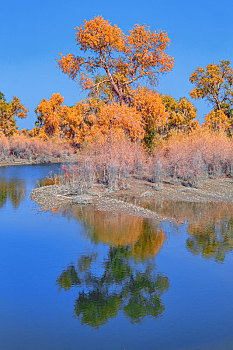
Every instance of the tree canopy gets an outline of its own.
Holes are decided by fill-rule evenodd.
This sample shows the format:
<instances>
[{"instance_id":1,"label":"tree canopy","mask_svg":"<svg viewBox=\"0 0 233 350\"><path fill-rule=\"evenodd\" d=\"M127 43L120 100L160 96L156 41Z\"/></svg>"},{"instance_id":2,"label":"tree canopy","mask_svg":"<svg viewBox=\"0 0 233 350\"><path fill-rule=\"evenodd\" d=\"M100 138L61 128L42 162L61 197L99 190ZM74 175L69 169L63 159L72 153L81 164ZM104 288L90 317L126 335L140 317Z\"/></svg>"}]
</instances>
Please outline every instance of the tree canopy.
<instances>
[{"instance_id":1,"label":"tree canopy","mask_svg":"<svg viewBox=\"0 0 233 350\"><path fill-rule=\"evenodd\" d=\"M170 41L166 33L162 31L153 32L145 25L141 25L137 24L126 34L119 28L103 18L101 15L89 21L84 21L84 24L76 28L76 42L82 55L69 54L58 59L58 64L64 73L74 80L78 79L84 89L99 90L102 84L106 84L111 90L116 100L121 104L129 101L130 91L130 87L141 79L146 77L152 84L160 73L171 71L175 60L165 52ZM95 80L98 73L104 75L104 79Z\"/></svg>"},{"instance_id":2,"label":"tree canopy","mask_svg":"<svg viewBox=\"0 0 233 350\"><path fill-rule=\"evenodd\" d=\"M74 309L74 313L81 321L81 323L94 327L98 327L107 323L110 318L115 318L120 310L124 313L132 323L140 323L146 316L157 318L163 313L165 307L161 299L162 295L169 287L169 281L167 277L159 273L154 271L154 267L150 260L144 260L144 270L143 274L138 266L132 262L131 251L128 246L121 246L117 247L111 246L107 257L102 265L104 270L102 276L97 276L92 272L91 267L92 262L96 261L97 255L82 256L78 262L78 267L70 265L65 269L57 279L57 284L60 290L63 289L66 291L76 287L78 292L78 296L75 302Z\"/></svg>"},{"instance_id":3,"label":"tree canopy","mask_svg":"<svg viewBox=\"0 0 233 350\"><path fill-rule=\"evenodd\" d=\"M27 117L27 113L28 111L20 102L19 98L14 96L12 101L11 102L7 102L3 93L0 92L0 132L2 132L5 136L9 136L14 134L17 129L15 118L17 117L21 119Z\"/></svg>"},{"instance_id":4,"label":"tree canopy","mask_svg":"<svg viewBox=\"0 0 233 350\"><path fill-rule=\"evenodd\" d=\"M206 120L207 125L208 125L214 129L221 129L219 128L229 129L232 127L233 117L233 108L232 110L233 102L233 71L230 65L230 61L220 61L219 65L214 63L207 65L205 69L200 67L196 69L190 78L191 83L195 85L195 87L190 93L191 97L195 99L204 99L208 101L213 107L213 109L207 117Z\"/></svg>"}]
</instances>

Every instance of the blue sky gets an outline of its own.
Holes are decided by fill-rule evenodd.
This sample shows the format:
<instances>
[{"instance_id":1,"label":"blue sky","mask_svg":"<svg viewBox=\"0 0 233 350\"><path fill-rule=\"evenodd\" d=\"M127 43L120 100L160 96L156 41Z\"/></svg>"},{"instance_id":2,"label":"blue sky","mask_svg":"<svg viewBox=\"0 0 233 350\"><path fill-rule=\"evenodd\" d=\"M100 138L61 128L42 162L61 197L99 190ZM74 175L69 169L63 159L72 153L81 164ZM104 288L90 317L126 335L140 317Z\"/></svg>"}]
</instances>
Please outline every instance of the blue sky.
<instances>
[{"instance_id":1,"label":"blue sky","mask_svg":"<svg viewBox=\"0 0 233 350\"><path fill-rule=\"evenodd\" d=\"M189 97L189 92L193 86L189 83L189 77L198 66L205 66L210 63L228 59L233 63L233 27L232 23L233 1L229 0L215 1L204 0L188 1L157 0L151 1L129 1L125 0L111 1L100 0L78 1L71 0L61 1L48 0L32 1L21 0L7 1L0 0L0 11L1 15L0 28L0 37L1 41L0 52L0 89L6 96L8 100L14 95L18 96L22 102L30 111L27 119L18 123L19 127L33 128L35 120L34 110L42 98L50 98L53 93L60 92L65 99L65 104L72 105L85 96L77 83L73 82L57 68L56 58L58 58L58 53L77 53L75 42L75 27L81 25L84 19L90 20L97 15L101 15L126 32L136 23L145 23L153 30L162 30L167 32L171 42L168 52L175 58L175 65L173 71L161 77L158 87L159 92L169 94L176 98L183 96ZM205 115L211 108L203 101L199 102L193 101L198 109L198 116L201 121Z\"/></svg>"}]
</instances>

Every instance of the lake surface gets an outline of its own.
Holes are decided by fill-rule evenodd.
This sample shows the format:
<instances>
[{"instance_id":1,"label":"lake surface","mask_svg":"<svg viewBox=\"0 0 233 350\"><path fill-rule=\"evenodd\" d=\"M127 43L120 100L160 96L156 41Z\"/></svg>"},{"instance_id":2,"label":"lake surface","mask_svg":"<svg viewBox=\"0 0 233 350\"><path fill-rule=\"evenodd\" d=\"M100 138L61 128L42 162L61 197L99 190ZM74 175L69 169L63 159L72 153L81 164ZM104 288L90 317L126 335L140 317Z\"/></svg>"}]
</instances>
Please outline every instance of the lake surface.
<instances>
[{"instance_id":1,"label":"lake surface","mask_svg":"<svg viewBox=\"0 0 233 350\"><path fill-rule=\"evenodd\" d=\"M0 168L0 218L1 222L0 245L0 350L62 350L93 349L97 350L208 349L233 349L233 206L225 203L197 204L193 203L145 202L141 204L163 215L175 217L184 224L177 225L166 223L161 224L144 219L121 214L117 215L97 211L91 207L71 206L60 211L42 212L38 206L29 199L30 190L51 171L60 171L60 165L20 166Z\"/></svg>"}]
</instances>

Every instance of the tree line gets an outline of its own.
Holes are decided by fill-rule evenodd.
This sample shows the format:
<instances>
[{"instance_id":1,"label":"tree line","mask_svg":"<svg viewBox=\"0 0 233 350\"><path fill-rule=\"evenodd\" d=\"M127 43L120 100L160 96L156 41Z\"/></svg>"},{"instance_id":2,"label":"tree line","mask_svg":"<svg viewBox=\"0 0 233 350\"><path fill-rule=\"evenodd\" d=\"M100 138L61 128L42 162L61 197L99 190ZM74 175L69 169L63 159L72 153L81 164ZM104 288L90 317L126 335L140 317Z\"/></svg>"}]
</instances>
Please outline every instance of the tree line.
<instances>
[{"instance_id":1,"label":"tree line","mask_svg":"<svg viewBox=\"0 0 233 350\"><path fill-rule=\"evenodd\" d=\"M153 148L158 138L167 138L171 133L178 132L189 133L199 127L196 108L187 98L182 97L178 100L168 95L161 95L155 88L157 82L160 75L171 71L174 65L174 58L166 53L170 40L164 31L151 31L148 26L136 24L126 35L120 28L99 16L76 28L76 42L78 49L78 55L73 54L59 55L58 66L69 78L77 82L87 93L87 97L73 106L65 106L63 97L59 93L53 94L50 99L43 99L36 109L37 120L35 128L31 130L22 130L23 134L31 137L36 136L46 140L54 137L67 140L73 145L79 147L94 140L103 138L110 133L125 135L132 141L141 141L148 149ZM212 109L205 118L204 127L217 131L224 130L231 137L233 129L233 93L232 89L233 79L233 72L229 61L221 61L216 64L210 64L203 68L197 68L190 77L190 82L195 86L189 95L194 99L204 99L211 105ZM15 119L26 117L28 111L15 96L11 102L7 102L3 94L0 94L0 130L6 137L18 132Z\"/></svg>"}]
</instances>

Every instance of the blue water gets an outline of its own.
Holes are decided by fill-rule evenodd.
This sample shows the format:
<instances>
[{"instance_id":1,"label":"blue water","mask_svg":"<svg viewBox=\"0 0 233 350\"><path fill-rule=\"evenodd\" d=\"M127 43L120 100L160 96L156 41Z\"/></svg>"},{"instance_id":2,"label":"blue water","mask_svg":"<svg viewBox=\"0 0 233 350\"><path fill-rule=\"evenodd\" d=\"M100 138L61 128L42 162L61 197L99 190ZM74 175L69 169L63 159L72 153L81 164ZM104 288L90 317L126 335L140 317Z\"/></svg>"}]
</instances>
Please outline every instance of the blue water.
<instances>
[{"instance_id":1,"label":"blue water","mask_svg":"<svg viewBox=\"0 0 233 350\"><path fill-rule=\"evenodd\" d=\"M175 213L185 223L180 226L165 222L162 226L157 223L124 215L97 212L94 208L69 207L60 211L43 212L29 197L30 190L51 171L59 171L61 165L29 166L0 168L0 220L1 224L0 243L0 350L73 350L79 349L114 350L165 349L233 349L233 207L227 204L195 205L180 203L175 204L164 203L158 207L152 203L148 206L157 208L162 214Z\"/></svg>"}]
</instances>

